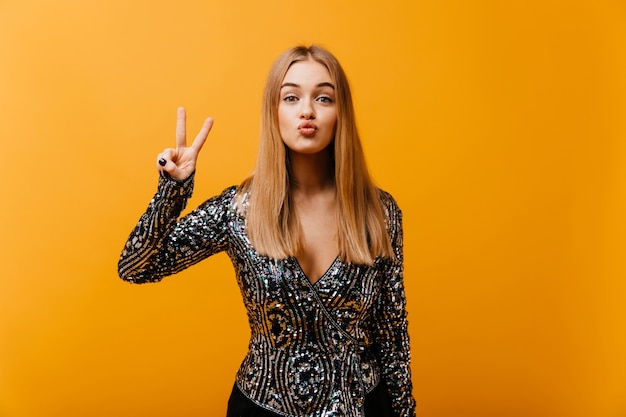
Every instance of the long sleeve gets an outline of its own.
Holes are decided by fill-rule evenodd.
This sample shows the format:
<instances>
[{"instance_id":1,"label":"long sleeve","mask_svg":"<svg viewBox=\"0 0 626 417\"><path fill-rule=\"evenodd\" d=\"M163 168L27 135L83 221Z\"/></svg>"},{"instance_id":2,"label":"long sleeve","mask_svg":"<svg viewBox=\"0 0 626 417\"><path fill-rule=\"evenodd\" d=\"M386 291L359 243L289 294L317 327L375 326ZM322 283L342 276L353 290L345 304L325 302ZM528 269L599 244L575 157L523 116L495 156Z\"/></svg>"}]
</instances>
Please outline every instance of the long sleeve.
<instances>
[{"instance_id":1,"label":"long sleeve","mask_svg":"<svg viewBox=\"0 0 626 417\"><path fill-rule=\"evenodd\" d=\"M227 236L228 210L236 188L231 187L219 195L208 200L183 218L178 219L193 191L193 175L184 181L177 181L170 178L160 178L157 191L146 210L131 233L122 251L118 264L118 274L124 280L134 283L140 283L160 281L163 277L174 274L213 254L225 249L227 245Z\"/></svg>"},{"instance_id":2,"label":"long sleeve","mask_svg":"<svg viewBox=\"0 0 626 417\"><path fill-rule=\"evenodd\" d=\"M388 194L383 197L386 201L388 220L388 226L396 259L385 261L386 279L378 301L374 335L382 370L382 378L392 398L393 410L398 417L415 417L415 401L412 395L412 386L410 364L410 343L409 339L405 292L403 278L403 244L402 215L394 200Z\"/></svg>"}]
</instances>

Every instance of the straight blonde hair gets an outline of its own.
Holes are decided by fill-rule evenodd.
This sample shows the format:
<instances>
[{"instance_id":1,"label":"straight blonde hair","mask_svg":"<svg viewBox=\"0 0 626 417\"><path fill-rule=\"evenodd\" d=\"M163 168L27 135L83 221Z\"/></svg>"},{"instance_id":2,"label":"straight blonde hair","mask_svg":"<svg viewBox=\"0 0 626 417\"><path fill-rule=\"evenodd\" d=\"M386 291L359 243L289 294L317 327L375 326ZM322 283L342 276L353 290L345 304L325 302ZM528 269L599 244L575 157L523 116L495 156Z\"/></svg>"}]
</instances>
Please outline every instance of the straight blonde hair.
<instances>
[{"instance_id":1,"label":"straight blonde hair","mask_svg":"<svg viewBox=\"0 0 626 417\"><path fill-rule=\"evenodd\" d=\"M394 254L386 228L385 215L379 195L380 191L371 181L356 124L352 98L347 78L337 59L328 51L316 45L291 48L278 57L271 68L266 84L263 98L259 149L255 171L240 186L240 195L249 192L249 203L246 214L247 234L254 248L263 255L279 259L296 256L301 248L301 232L290 194L290 179L288 155L278 128L278 109L281 85L288 70L294 63L312 59L326 67L336 88L337 117L336 133L333 142L334 170L337 198L337 229L339 256L342 261L360 264L372 264L377 255L392 258Z\"/></svg>"}]
</instances>

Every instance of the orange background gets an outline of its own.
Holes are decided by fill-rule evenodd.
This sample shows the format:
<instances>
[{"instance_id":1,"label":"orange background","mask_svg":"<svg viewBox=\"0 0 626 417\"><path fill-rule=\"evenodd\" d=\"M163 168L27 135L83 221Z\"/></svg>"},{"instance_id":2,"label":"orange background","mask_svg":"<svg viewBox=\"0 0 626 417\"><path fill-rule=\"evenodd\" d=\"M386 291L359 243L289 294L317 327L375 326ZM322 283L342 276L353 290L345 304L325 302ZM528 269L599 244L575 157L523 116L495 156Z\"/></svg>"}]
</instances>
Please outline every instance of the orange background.
<instances>
[{"instance_id":1,"label":"orange background","mask_svg":"<svg viewBox=\"0 0 626 417\"><path fill-rule=\"evenodd\" d=\"M215 116L215 126L201 156L195 193L190 208L244 178L252 169L256 154L261 92L272 60L285 49L300 42L324 44L340 58L352 82L360 127L373 175L400 203L405 215L406 288L408 293L415 391L422 417L521 416L626 417L626 7L623 1L540 0L528 1L454 1L450 0L273 2L242 1L0 0L0 257L0 417L99 416L223 416L235 372L245 352L249 332L229 260L223 253L157 285L132 286L116 278L116 262L124 241L156 189L155 156L162 148L173 145L176 106L186 105L193 136L207 115Z\"/></svg>"}]
</instances>

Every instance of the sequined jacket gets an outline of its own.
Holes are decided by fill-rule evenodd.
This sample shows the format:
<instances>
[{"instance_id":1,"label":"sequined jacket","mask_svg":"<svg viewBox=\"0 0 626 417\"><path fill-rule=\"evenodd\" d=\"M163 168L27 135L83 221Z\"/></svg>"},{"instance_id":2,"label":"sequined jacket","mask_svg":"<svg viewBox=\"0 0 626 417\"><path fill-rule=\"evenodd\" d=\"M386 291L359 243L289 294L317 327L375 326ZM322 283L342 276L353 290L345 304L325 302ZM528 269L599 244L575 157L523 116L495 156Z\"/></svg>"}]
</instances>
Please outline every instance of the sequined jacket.
<instances>
[{"instance_id":1,"label":"sequined jacket","mask_svg":"<svg viewBox=\"0 0 626 417\"><path fill-rule=\"evenodd\" d=\"M193 176L182 182L161 177L157 192L126 242L118 264L120 278L133 283L153 282L180 271L217 252L226 251L232 262L247 312L251 333L248 352L236 375L236 382L240 390L259 406L284 416L295 417L317 417L362 416L365 395L382 381L390 393L394 412L400 417L415 416L415 410L409 365L410 357L403 280L402 226L401 213L393 197L381 191L380 196L386 210L387 225L396 259L377 258L372 266L346 263L337 258L315 285L310 283L295 258L273 259L256 253L247 236L243 211L247 208L247 196L241 196L243 204L237 205L237 187L231 187L205 202L186 216L178 218L193 190Z\"/></svg>"}]
</instances>

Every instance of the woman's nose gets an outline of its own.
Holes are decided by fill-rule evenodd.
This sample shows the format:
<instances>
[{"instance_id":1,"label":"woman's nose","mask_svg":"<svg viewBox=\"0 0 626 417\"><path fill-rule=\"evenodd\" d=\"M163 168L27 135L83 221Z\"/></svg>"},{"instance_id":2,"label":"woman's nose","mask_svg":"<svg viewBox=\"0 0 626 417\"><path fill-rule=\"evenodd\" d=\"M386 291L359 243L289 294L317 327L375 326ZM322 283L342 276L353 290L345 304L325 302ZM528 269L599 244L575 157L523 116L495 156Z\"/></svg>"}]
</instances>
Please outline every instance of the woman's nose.
<instances>
[{"instance_id":1,"label":"woman's nose","mask_svg":"<svg viewBox=\"0 0 626 417\"><path fill-rule=\"evenodd\" d=\"M300 111L300 118L305 119L313 119L315 118L315 114L313 108L313 106L307 101L303 101L302 104Z\"/></svg>"}]
</instances>

